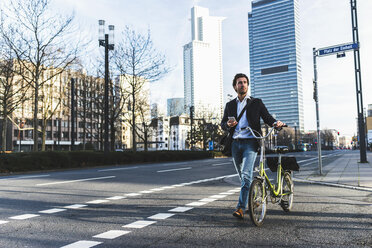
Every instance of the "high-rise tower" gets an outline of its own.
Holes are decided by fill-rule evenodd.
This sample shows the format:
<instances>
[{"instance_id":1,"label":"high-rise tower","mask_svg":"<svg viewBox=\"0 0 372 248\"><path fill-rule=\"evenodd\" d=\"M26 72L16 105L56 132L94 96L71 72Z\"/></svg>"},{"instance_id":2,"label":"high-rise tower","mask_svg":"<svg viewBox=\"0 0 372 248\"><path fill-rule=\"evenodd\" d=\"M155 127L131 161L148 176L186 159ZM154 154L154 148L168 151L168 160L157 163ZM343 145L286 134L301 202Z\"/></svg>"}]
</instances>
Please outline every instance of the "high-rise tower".
<instances>
[{"instance_id":1,"label":"high-rise tower","mask_svg":"<svg viewBox=\"0 0 372 248\"><path fill-rule=\"evenodd\" d=\"M183 56L184 62L184 102L187 114L194 105L195 113L195 117L201 117L205 113L215 113L217 118L221 118L223 109L222 103L223 87L222 51L222 22L225 18L221 17L209 16L209 10L195 5L191 10L191 31L192 41L184 46Z\"/></svg>"},{"instance_id":2,"label":"high-rise tower","mask_svg":"<svg viewBox=\"0 0 372 248\"><path fill-rule=\"evenodd\" d=\"M302 74L300 55L299 18L298 10L299 12L298 0L254 0L252 3L252 11L248 14L249 34L250 70L251 92L254 97L261 98L267 107L271 114L275 114L276 118L286 123L291 126L295 126L300 130L304 129Z\"/></svg>"}]
</instances>

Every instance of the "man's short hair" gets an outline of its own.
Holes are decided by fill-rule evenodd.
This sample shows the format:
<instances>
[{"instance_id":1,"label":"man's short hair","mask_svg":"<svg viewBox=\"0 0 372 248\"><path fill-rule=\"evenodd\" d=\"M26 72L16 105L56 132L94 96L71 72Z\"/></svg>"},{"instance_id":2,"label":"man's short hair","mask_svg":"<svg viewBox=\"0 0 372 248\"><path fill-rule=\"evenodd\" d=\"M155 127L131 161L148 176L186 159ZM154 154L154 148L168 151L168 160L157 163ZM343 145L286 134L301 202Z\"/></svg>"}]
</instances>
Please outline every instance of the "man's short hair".
<instances>
[{"instance_id":1,"label":"man's short hair","mask_svg":"<svg viewBox=\"0 0 372 248\"><path fill-rule=\"evenodd\" d=\"M249 81L248 77L244 74L243 73L239 73L237 74L236 74L233 80L233 84L232 84L235 89L236 82L237 84L237 79L243 77L247 79L247 82L249 86Z\"/></svg>"}]
</instances>

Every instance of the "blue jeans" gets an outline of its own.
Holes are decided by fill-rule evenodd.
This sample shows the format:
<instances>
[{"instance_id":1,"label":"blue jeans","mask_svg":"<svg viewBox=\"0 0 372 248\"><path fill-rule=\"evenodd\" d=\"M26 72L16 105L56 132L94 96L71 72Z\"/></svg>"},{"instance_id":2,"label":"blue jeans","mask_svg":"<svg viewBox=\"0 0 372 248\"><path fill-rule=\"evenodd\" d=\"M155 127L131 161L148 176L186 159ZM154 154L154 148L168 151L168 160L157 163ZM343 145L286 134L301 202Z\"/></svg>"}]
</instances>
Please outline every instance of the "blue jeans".
<instances>
[{"instance_id":1,"label":"blue jeans","mask_svg":"<svg viewBox=\"0 0 372 248\"><path fill-rule=\"evenodd\" d=\"M254 163L256 159L257 155L257 143L255 139L250 139L246 140L232 141L232 155L234 166L235 166L241 180L241 189L240 193L239 200L237 207L245 210L248 203L248 199L249 187L253 180L253 171Z\"/></svg>"}]
</instances>

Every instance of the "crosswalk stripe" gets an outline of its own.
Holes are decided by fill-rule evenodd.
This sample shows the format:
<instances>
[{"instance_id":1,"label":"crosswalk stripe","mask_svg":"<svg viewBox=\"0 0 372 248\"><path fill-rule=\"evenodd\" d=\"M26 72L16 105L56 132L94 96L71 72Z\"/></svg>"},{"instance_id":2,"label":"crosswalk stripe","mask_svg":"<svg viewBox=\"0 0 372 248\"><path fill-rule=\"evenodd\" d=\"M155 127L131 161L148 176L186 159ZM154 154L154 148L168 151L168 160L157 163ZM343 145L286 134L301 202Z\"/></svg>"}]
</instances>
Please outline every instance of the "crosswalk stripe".
<instances>
[{"instance_id":1,"label":"crosswalk stripe","mask_svg":"<svg viewBox=\"0 0 372 248\"><path fill-rule=\"evenodd\" d=\"M170 210L167 211L171 212L185 212L190 210L194 208L192 207L177 207L175 208L174 208Z\"/></svg>"},{"instance_id":2,"label":"crosswalk stripe","mask_svg":"<svg viewBox=\"0 0 372 248\"><path fill-rule=\"evenodd\" d=\"M19 220L23 220L33 218L41 215L31 214L22 214L24 215L12 216L14 217L9 217L10 219Z\"/></svg>"},{"instance_id":3,"label":"crosswalk stripe","mask_svg":"<svg viewBox=\"0 0 372 248\"><path fill-rule=\"evenodd\" d=\"M93 236L95 238L110 239L114 239L123 235L130 233L132 231L115 230L111 230L106 232Z\"/></svg>"},{"instance_id":4,"label":"crosswalk stripe","mask_svg":"<svg viewBox=\"0 0 372 248\"><path fill-rule=\"evenodd\" d=\"M66 209L52 208L54 209L42 210L44 211L39 211L39 213L51 214L59 212L66 211Z\"/></svg>"},{"instance_id":5,"label":"crosswalk stripe","mask_svg":"<svg viewBox=\"0 0 372 248\"><path fill-rule=\"evenodd\" d=\"M121 227L128 228L142 228L150 225L156 223L156 221L149 221L144 220L140 221L137 221L123 226Z\"/></svg>"},{"instance_id":6,"label":"crosswalk stripe","mask_svg":"<svg viewBox=\"0 0 372 248\"><path fill-rule=\"evenodd\" d=\"M61 247L62 248L88 248L101 244L102 242L93 241L81 240L83 241L78 241L68 245Z\"/></svg>"},{"instance_id":7,"label":"crosswalk stripe","mask_svg":"<svg viewBox=\"0 0 372 248\"><path fill-rule=\"evenodd\" d=\"M160 214L156 214L147 218L157 220L162 220L166 219L175 215L176 214L164 213L158 213Z\"/></svg>"}]
</instances>

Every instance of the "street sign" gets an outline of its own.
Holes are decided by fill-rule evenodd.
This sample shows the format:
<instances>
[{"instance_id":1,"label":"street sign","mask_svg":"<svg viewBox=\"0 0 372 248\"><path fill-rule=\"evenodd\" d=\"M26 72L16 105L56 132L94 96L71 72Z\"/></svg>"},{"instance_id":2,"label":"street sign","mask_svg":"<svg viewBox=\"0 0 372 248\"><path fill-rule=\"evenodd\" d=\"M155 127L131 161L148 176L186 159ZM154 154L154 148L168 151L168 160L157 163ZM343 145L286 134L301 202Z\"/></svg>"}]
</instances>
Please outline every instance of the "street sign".
<instances>
[{"instance_id":1,"label":"street sign","mask_svg":"<svg viewBox=\"0 0 372 248\"><path fill-rule=\"evenodd\" d=\"M209 141L209 150L211 151L215 150L212 148L214 148L213 143L213 141Z\"/></svg>"},{"instance_id":2,"label":"street sign","mask_svg":"<svg viewBox=\"0 0 372 248\"><path fill-rule=\"evenodd\" d=\"M349 44L339 45L332 47L318 49L318 56L323 56L330 55L336 53L340 53L344 51L353 50L358 48L358 44L356 43L351 43Z\"/></svg>"},{"instance_id":3,"label":"street sign","mask_svg":"<svg viewBox=\"0 0 372 248\"><path fill-rule=\"evenodd\" d=\"M368 130L368 143L371 143L372 145L372 130Z\"/></svg>"}]
</instances>

